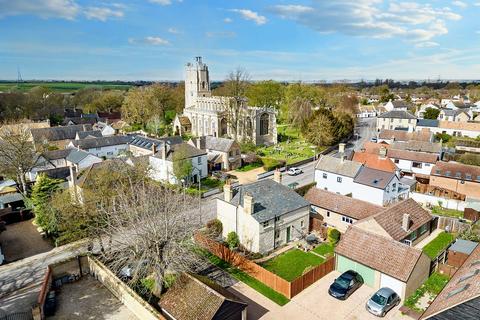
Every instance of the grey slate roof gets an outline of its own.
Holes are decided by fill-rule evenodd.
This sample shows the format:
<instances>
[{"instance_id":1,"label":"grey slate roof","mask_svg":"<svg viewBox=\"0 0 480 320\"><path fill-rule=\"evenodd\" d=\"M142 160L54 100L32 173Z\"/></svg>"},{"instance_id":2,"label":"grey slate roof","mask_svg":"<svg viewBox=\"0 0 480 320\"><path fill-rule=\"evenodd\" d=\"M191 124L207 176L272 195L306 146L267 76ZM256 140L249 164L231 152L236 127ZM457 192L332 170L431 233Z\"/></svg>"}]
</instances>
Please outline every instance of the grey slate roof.
<instances>
[{"instance_id":1,"label":"grey slate roof","mask_svg":"<svg viewBox=\"0 0 480 320\"><path fill-rule=\"evenodd\" d=\"M183 140L181 136L176 136L168 137L157 139L152 138L139 135L135 135L137 136L133 136L132 140L130 141L130 145L133 145L140 148L147 149L151 149L153 144L155 144L157 148L158 149L159 149L161 145L165 142L170 145L178 144L183 142Z\"/></svg>"},{"instance_id":2,"label":"grey slate roof","mask_svg":"<svg viewBox=\"0 0 480 320\"><path fill-rule=\"evenodd\" d=\"M104 147L108 146L121 145L126 144L130 142L132 138L129 136L107 136L109 137L92 138L80 140L76 140L72 141L73 146L83 149L87 149Z\"/></svg>"},{"instance_id":3,"label":"grey slate roof","mask_svg":"<svg viewBox=\"0 0 480 320\"><path fill-rule=\"evenodd\" d=\"M245 193L252 195L254 204L254 211L252 215L259 223L264 222L291 212L310 205L306 200L293 190L270 179L266 179L238 187L234 196L231 201L231 203L237 206L243 206L243 201Z\"/></svg>"},{"instance_id":4,"label":"grey slate roof","mask_svg":"<svg viewBox=\"0 0 480 320\"><path fill-rule=\"evenodd\" d=\"M416 119L416 117L414 115L407 111L397 110L393 110L382 114L377 117L380 118L389 118L408 119Z\"/></svg>"},{"instance_id":5,"label":"grey slate roof","mask_svg":"<svg viewBox=\"0 0 480 320\"><path fill-rule=\"evenodd\" d=\"M98 138L103 136L100 130L90 130L92 131L88 131L78 132L77 134L79 139L84 139L88 137L96 137Z\"/></svg>"},{"instance_id":6,"label":"grey slate roof","mask_svg":"<svg viewBox=\"0 0 480 320\"><path fill-rule=\"evenodd\" d=\"M70 176L70 168L68 167L60 167L56 168L43 170L38 171L37 174L44 174L50 178L58 179L62 179L66 180L67 177Z\"/></svg>"},{"instance_id":7,"label":"grey slate roof","mask_svg":"<svg viewBox=\"0 0 480 320\"><path fill-rule=\"evenodd\" d=\"M390 172L375 169L366 167L362 167L359 172L357 176L354 178L354 182L381 189L384 189L388 184L395 176L395 174Z\"/></svg>"},{"instance_id":8,"label":"grey slate roof","mask_svg":"<svg viewBox=\"0 0 480 320\"><path fill-rule=\"evenodd\" d=\"M43 157L48 160L52 160L65 159L71 151L71 149L63 149L59 150L47 151L42 154Z\"/></svg>"},{"instance_id":9,"label":"grey slate roof","mask_svg":"<svg viewBox=\"0 0 480 320\"><path fill-rule=\"evenodd\" d=\"M231 148L235 141L233 139L221 138L214 137L210 136L203 136L197 139L200 139L200 149L207 149L217 151L225 152L229 152L230 148Z\"/></svg>"},{"instance_id":10,"label":"grey slate roof","mask_svg":"<svg viewBox=\"0 0 480 320\"><path fill-rule=\"evenodd\" d=\"M470 255L477 246L479 244L476 242L461 239L457 239L450 247L449 250L452 251L461 252Z\"/></svg>"},{"instance_id":11,"label":"grey slate roof","mask_svg":"<svg viewBox=\"0 0 480 320\"><path fill-rule=\"evenodd\" d=\"M82 150L71 149L71 151L67 157L66 160L75 164L77 164L90 155L91 154L87 152Z\"/></svg>"},{"instance_id":12,"label":"grey slate roof","mask_svg":"<svg viewBox=\"0 0 480 320\"><path fill-rule=\"evenodd\" d=\"M184 160L185 159L191 158L208 154L206 152L190 145L190 144L183 142L179 144L177 144L169 145L168 150L166 155L166 159L170 161L173 161L174 156L175 152L179 150L179 148L184 148L185 154ZM161 148L164 148L160 146L160 150L154 155L157 159L162 157L162 152Z\"/></svg>"},{"instance_id":13,"label":"grey slate roof","mask_svg":"<svg viewBox=\"0 0 480 320\"><path fill-rule=\"evenodd\" d=\"M438 127L439 125L439 120L427 119L418 119L417 124L417 126L428 127Z\"/></svg>"},{"instance_id":14,"label":"grey slate roof","mask_svg":"<svg viewBox=\"0 0 480 320\"><path fill-rule=\"evenodd\" d=\"M12 194L8 194L1 196L0 197L0 203L2 203L4 205L15 202L22 201L24 200L24 197L19 193L10 193Z\"/></svg>"},{"instance_id":15,"label":"grey slate roof","mask_svg":"<svg viewBox=\"0 0 480 320\"><path fill-rule=\"evenodd\" d=\"M348 160L342 160L331 156L327 156L323 155L318 161L315 168L324 171L334 173L352 178L356 176L363 164Z\"/></svg>"},{"instance_id":16,"label":"grey slate roof","mask_svg":"<svg viewBox=\"0 0 480 320\"><path fill-rule=\"evenodd\" d=\"M420 141L408 140L410 141L400 142L396 141L391 144L390 149L404 150L411 151L423 152L434 153L440 153L442 149L442 145L443 144L439 143L424 141Z\"/></svg>"},{"instance_id":17,"label":"grey slate roof","mask_svg":"<svg viewBox=\"0 0 480 320\"><path fill-rule=\"evenodd\" d=\"M43 142L43 140L52 141L67 140L71 140L75 139L76 133L82 131L88 131L92 130L92 126L87 124L85 125L76 125L56 127L46 128L31 129L31 132L34 142Z\"/></svg>"}]
</instances>

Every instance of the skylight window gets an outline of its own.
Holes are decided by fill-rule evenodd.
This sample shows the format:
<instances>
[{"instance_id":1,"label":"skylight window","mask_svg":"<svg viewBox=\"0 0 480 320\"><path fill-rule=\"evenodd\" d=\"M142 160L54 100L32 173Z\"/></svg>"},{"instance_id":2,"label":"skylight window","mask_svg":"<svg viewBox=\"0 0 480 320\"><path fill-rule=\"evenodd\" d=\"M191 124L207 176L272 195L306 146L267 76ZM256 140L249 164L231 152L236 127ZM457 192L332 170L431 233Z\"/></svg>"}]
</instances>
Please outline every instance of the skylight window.
<instances>
[{"instance_id":1,"label":"skylight window","mask_svg":"<svg viewBox=\"0 0 480 320\"><path fill-rule=\"evenodd\" d=\"M472 277L479 274L480 273L480 269L476 269L476 270L467 274L463 276L459 279L458 283L460 283L471 278Z\"/></svg>"},{"instance_id":2,"label":"skylight window","mask_svg":"<svg viewBox=\"0 0 480 320\"><path fill-rule=\"evenodd\" d=\"M466 175L466 180L472 180L472 175L468 173Z\"/></svg>"},{"instance_id":3,"label":"skylight window","mask_svg":"<svg viewBox=\"0 0 480 320\"><path fill-rule=\"evenodd\" d=\"M449 298L458 294L468 289L470 285L471 284L466 284L463 286L458 288L451 291L447 294L447 298Z\"/></svg>"},{"instance_id":4,"label":"skylight window","mask_svg":"<svg viewBox=\"0 0 480 320\"><path fill-rule=\"evenodd\" d=\"M470 266L472 267L475 266L480 265L480 259L473 261Z\"/></svg>"},{"instance_id":5,"label":"skylight window","mask_svg":"<svg viewBox=\"0 0 480 320\"><path fill-rule=\"evenodd\" d=\"M445 176L450 176L451 174L451 172L450 171L446 171L445 174Z\"/></svg>"},{"instance_id":6,"label":"skylight window","mask_svg":"<svg viewBox=\"0 0 480 320\"><path fill-rule=\"evenodd\" d=\"M461 176L461 172L457 172L456 175L457 178L460 178Z\"/></svg>"}]
</instances>

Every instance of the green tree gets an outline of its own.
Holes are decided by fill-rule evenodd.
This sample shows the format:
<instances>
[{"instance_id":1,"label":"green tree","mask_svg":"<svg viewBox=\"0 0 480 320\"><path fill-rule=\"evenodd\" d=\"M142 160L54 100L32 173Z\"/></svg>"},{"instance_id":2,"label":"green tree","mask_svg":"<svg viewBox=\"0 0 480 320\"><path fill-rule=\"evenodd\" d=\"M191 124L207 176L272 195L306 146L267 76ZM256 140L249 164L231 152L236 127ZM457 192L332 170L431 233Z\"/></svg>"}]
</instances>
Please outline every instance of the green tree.
<instances>
[{"instance_id":1,"label":"green tree","mask_svg":"<svg viewBox=\"0 0 480 320\"><path fill-rule=\"evenodd\" d=\"M230 249L233 249L238 247L240 240L239 242L239 238L236 232L232 231L227 234L226 242Z\"/></svg>"},{"instance_id":2,"label":"green tree","mask_svg":"<svg viewBox=\"0 0 480 320\"><path fill-rule=\"evenodd\" d=\"M284 87L281 83L271 80L267 81L263 81L256 83L252 84L247 88L246 92L246 96L249 100L249 104L252 105L262 107L278 107L283 99L283 91Z\"/></svg>"},{"instance_id":3,"label":"green tree","mask_svg":"<svg viewBox=\"0 0 480 320\"><path fill-rule=\"evenodd\" d=\"M191 160L188 156L188 145L182 143L175 151L173 155L173 172L177 180L185 179L188 181L192 173L193 167Z\"/></svg>"},{"instance_id":4,"label":"green tree","mask_svg":"<svg viewBox=\"0 0 480 320\"><path fill-rule=\"evenodd\" d=\"M340 233L337 229L333 228L329 228L328 231L328 235L327 233L328 240L332 245L336 245L338 242L340 238Z\"/></svg>"},{"instance_id":5,"label":"green tree","mask_svg":"<svg viewBox=\"0 0 480 320\"><path fill-rule=\"evenodd\" d=\"M35 213L35 221L47 234L56 235L58 232L58 218L55 211L50 207L50 200L53 194L59 187L62 180L58 179L53 179L43 174L39 174L33 187L30 199Z\"/></svg>"},{"instance_id":6,"label":"green tree","mask_svg":"<svg viewBox=\"0 0 480 320\"><path fill-rule=\"evenodd\" d=\"M431 119L435 120L437 119L440 112L440 111L441 110L429 107L425 109L424 115L424 119Z\"/></svg>"},{"instance_id":7,"label":"green tree","mask_svg":"<svg viewBox=\"0 0 480 320\"><path fill-rule=\"evenodd\" d=\"M305 134L305 138L311 143L317 146L329 146L333 144L336 140L335 132L336 130L336 126L334 117L328 112L320 112L315 115L308 125Z\"/></svg>"},{"instance_id":8,"label":"green tree","mask_svg":"<svg viewBox=\"0 0 480 320\"><path fill-rule=\"evenodd\" d=\"M106 112L117 111L121 109L124 99L124 95L122 91L105 91L98 94L98 96L94 97L93 101L89 102L84 105L83 110L86 113L102 112Z\"/></svg>"}]
</instances>

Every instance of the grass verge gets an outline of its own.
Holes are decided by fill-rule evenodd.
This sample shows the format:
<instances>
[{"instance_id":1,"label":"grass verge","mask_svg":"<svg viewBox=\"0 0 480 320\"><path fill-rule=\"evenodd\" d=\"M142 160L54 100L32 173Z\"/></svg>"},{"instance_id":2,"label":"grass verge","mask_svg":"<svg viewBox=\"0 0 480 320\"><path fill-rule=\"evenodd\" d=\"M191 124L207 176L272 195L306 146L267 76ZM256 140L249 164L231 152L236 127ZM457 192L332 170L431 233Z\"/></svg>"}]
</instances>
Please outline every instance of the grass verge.
<instances>
[{"instance_id":1,"label":"grass verge","mask_svg":"<svg viewBox=\"0 0 480 320\"><path fill-rule=\"evenodd\" d=\"M442 232L434 239L430 242L422 249L424 253L432 259L432 260L436 258L444 249L448 247L449 244L453 242L455 238L453 234L444 232Z\"/></svg>"}]
</instances>

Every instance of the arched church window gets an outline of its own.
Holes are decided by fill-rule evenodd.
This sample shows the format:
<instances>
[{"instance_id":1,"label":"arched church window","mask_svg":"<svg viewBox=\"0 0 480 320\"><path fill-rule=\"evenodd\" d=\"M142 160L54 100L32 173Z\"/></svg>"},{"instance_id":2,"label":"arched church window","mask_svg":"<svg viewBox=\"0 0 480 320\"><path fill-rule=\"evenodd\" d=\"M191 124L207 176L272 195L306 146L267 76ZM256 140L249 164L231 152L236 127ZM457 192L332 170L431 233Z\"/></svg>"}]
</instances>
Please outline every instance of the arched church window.
<instances>
[{"instance_id":1,"label":"arched church window","mask_svg":"<svg viewBox=\"0 0 480 320\"><path fill-rule=\"evenodd\" d=\"M266 113L265 113L261 115L260 120L260 135L268 135L269 133L269 115Z\"/></svg>"}]
</instances>

